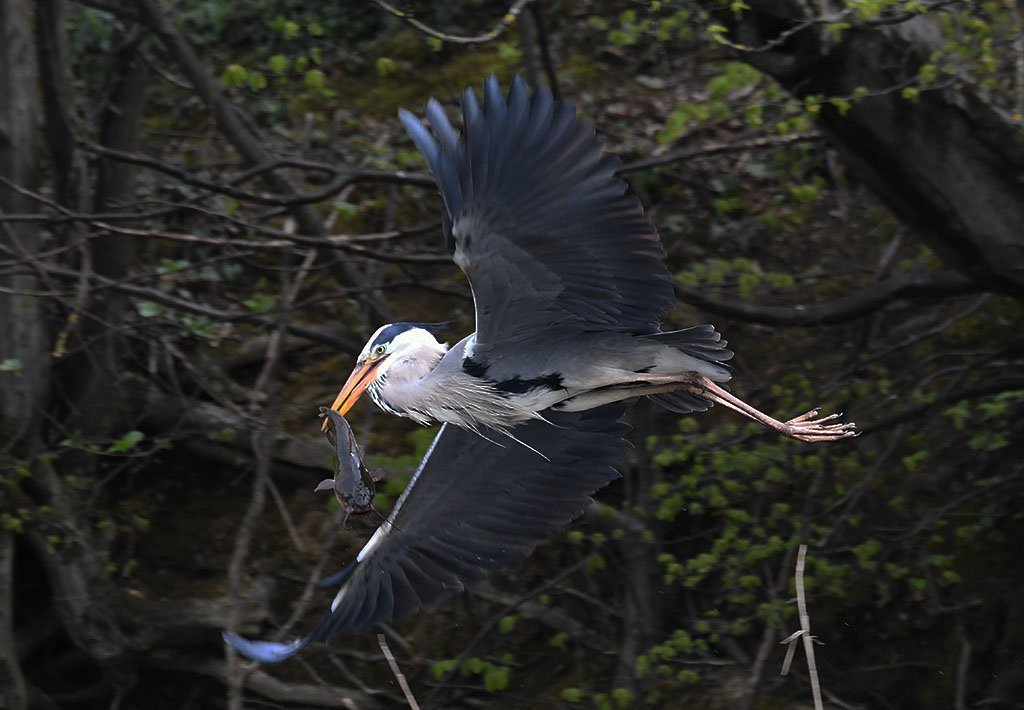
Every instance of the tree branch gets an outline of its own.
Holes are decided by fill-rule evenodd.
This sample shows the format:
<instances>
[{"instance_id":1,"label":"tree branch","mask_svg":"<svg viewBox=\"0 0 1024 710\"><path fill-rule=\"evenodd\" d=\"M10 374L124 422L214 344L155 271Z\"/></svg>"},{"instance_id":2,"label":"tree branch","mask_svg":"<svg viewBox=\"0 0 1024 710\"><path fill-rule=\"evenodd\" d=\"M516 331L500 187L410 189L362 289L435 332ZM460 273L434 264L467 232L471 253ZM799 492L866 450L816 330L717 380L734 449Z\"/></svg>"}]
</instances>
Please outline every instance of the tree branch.
<instances>
[{"instance_id":1,"label":"tree branch","mask_svg":"<svg viewBox=\"0 0 1024 710\"><path fill-rule=\"evenodd\" d=\"M93 273L87 276L89 282L117 292L134 296L162 304L179 311L205 316L211 319L226 322L237 322L255 325L269 329L275 326L275 318L239 311L227 311L179 298L155 289L115 280ZM317 342L329 345L352 354L358 353L363 345L325 329L290 323L286 324L286 332ZM45 273L59 279L76 280L83 275L78 271L42 264Z\"/></svg>"},{"instance_id":2,"label":"tree branch","mask_svg":"<svg viewBox=\"0 0 1024 710\"><path fill-rule=\"evenodd\" d=\"M879 282L854 293L824 304L780 306L768 306L715 297L708 294L706 288L692 287L678 282L674 284L677 298L709 313L739 320L771 325L792 327L797 326L832 325L848 322L885 307L896 300L905 299L941 298L985 291L983 286L955 272L947 271L928 274L899 276Z\"/></svg>"},{"instance_id":3,"label":"tree branch","mask_svg":"<svg viewBox=\"0 0 1024 710\"><path fill-rule=\"evenodd\" d=\"M316 686L285 682L260 669L253 669L244 678L244 687L272 700L291 705L302 704L319 707L366 710L377 710L383 706L372 696L358 691L330 686ZM186 656L160 653L149 656L144 661L147 666L158 669L206 676L227 684L231 678L227 662L213 658L197 659L193 655Z\"/></svg>"},{"instance_id":4,"label":"tree branch","mask_svg":"<svg viewBox=\"0 0 1024 710\"><path fill-rule=\"evenodd\" d=\"M373 0L374 3L396 17L403 20L428 36L455 44L481 44L491 41L501 35L516 19L525 7L534 0L517 0L495 26L488 32L474 36L461 36L444 33L430 27L416 19L411 14L393 7L383 0Z\"/></svg>"}]
</instances>

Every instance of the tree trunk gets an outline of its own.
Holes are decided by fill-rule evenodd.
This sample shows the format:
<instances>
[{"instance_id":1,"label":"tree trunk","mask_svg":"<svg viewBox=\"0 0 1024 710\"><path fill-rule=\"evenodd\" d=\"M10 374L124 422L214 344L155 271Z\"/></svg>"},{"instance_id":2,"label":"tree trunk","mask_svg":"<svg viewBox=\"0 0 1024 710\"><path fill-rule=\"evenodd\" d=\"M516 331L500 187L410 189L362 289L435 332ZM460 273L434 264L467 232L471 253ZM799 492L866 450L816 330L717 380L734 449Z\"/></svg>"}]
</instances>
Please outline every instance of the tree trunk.
<instances>
[{"instance_id":1,"label":"tree trunk","mask_svg":"<svg viewBox=\"0 0 1024 710\"><path fill-rule=\"evenodd\" d=\"M4 324L4 337L0 338L0 361L12 359L20 362L21 370L19 374L0 373L4 384L0 389L0 431L10 436L29 439L40 414L38 402L45 402L48 374L45 333L41 300L19 294L40 290L40 283L35 275L0 276L0 284L11 292L0 293L0 323ZM37 160L36 139L36 67L33 60L31 15L28 0L11 0L0 4L0 96L5 97L0 103L0 176L21 187L35 189L38 179L35 168ZM31 223L7 223L0 232L0 241L7 257L27 259L37 251L40 239L38 227ZM0 185L0 209L4 212L31 212L35 208L30 201L6 186Z\"/></svg>"},{"instance_id":2,"label":"tree trunk","mask_svg":"<svg viewBox=\"0 0 1024 710\"><path fill-rule=\"evenodd\" d=\"M773 77L795 96L854 97L860 86L870 91L843 115L829 104L821 108L819 125L856 173L903 220L915 229L947 265L992 289L1024 298L1024 136L1008 115L982 99L967 82L956 78L923 90L915 100L903 98L902 87L916 82L920 67L944 44L936 18L923 16L892 25L854 25L835 38L821 21L810 24L768 50L765 45L800 23L818 19L814 12L818 5L786 0L761 0L739 18L727 17L737 41L756 50L741 53L744 60Z\"/></svg>"},{"instance_id":3,"label":"tree trunk","mask_svg":"<svg viewBox=\"0 0 1024 710\"><path fill-rule=\"evenodd\" d=\"M8 372L0 372L0 442L4 443L0 457L0 469L9 468L2 458L8 455L24 457L35 453L39 436L40 402L45 402L48 385L48 358L41 300L22 294L40 290L40 283L34 274L0 275L0 319L5 335L0 338L0 362L8 362ZM36 188L36 69L31 42L32 33L30 8L28 0L5 0L0 6L0 96L5 97L0 103L0 176L14 184L30 189ZM0 531L0 708L20 710L27 706L26 685L15 650L13 607L14 538L10 531ZM36 252L40 238L38 228L31 223L5 224L0 234L5 258L23 258ZM33 209L26 199L10 188L0 185L0 212L28 212Z\"/></svg>"}]
</instances>

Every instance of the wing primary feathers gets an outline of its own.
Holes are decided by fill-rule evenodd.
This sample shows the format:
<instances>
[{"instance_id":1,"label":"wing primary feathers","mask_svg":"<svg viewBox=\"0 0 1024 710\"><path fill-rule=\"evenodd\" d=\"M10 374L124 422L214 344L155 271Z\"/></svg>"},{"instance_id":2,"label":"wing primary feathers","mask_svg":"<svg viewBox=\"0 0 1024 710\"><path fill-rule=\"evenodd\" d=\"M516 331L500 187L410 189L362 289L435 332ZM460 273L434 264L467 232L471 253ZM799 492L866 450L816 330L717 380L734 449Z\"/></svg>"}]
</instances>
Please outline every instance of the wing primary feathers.
<instances>
[{"instance_id":1,"label":"wing primary feathers","mask_svg":"<svg viewBox=\"0 0 1024 710\"><path fill-rule=\"evenodd\" d=\"M281 643L264 641L250 640L233 633L225 631L222 634L223 639L239 653L246 658L264 663L275 663L283 661L295 655L307 646L313 639L309 636L287 643Z\"/></svg>"},{"instance_id":2,"label":"wing primary feathers","mask_svg":"<svg viewBox=\"0 0 1024 710\"><path fill-rule=\"evenodd\" d=\"M347 565L341 570L333 575L323 579L318 582L318 587L323 588L333 586L342 582L348 578L356 568L358 564L358 561L354 561Z\"/></svg>"},{"instance_id":3,"label":"wing primary feathers","mask_svg":"<svg viewBox=\"0 0 1024 710\"><path fill-rule=\"evenodd\" d=\"M429 99L426 109L426 114L432 128L440 143L442 150L451 156L456 152L459 136L457 131L452 127L442 106L436 99Z\"/></svg>"},{"instance_id":4,"label":"wing primary feathers","mask_svg":"<svg viewBox=\"0 0 1024 710\"><path fill-rule=\"evenodd\" d=\"M399 118L413 142L424 157L428 167L432 172L437 173L440 161L439 147L427 129L415 115L405 109L399 109Z\"/></svg>"}]
</instances>

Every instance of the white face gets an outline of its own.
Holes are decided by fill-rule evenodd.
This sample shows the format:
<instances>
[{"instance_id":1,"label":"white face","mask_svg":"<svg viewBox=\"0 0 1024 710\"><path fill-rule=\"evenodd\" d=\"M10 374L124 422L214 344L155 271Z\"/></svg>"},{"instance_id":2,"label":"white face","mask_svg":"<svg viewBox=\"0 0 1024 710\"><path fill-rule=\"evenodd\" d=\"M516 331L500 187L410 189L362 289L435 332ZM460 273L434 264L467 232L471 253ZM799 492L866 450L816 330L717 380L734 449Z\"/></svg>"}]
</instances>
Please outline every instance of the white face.
<instances>
[{"instance_id":1,"label":"white face","mask_svg":"<svg viewBox=\"0 0 1024 710\"><path fill-rule=\"evenodd\" d=\"M430 332L421 328L412 328L399 333L389 342L375 343L380 334L392 325L381 326L371 337L359 357L359 362L370 362L387 358L380 366L380 374L383 374L393 366L403 362L424 360L433 363L447 350L447 344L440 344Z\"/></svg>"},{"instance_id":2,"label":"white face","mask_svg":"<svg viewBox=\"0 0 1024 710\"><path fill-rule=\"evenodd\" d=\"M392 324L385 324L378 328L370 337L358 357L358 362L363 362L371 359L371 356L378 358L387 353L374 353L373 343L385 329L391 327Z\"/></svg>"}]
</instances>

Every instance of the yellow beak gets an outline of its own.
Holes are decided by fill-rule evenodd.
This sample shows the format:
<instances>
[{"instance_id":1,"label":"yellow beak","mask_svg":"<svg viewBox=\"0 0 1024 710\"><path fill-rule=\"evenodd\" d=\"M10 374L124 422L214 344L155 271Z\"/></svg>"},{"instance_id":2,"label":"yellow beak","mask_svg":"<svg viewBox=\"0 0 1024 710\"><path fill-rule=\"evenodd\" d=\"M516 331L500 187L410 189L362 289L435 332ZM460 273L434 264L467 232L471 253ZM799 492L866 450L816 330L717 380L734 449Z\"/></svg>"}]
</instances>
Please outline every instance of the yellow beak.
<instances>
[{"instance_id":1,"label":"yellow beak","mask_svg":"<svg viewBox=\"0 0 1024 710\"><path fill-rule=\"evenodd\" d=\"M357 366L353 371L339 393L331 408L338 411L341 415L345 415L364 391L376 378L376 371L382 363L383 359L367 361Z\"/></svg>"}]
</instances>

